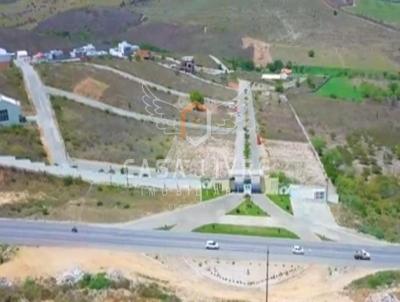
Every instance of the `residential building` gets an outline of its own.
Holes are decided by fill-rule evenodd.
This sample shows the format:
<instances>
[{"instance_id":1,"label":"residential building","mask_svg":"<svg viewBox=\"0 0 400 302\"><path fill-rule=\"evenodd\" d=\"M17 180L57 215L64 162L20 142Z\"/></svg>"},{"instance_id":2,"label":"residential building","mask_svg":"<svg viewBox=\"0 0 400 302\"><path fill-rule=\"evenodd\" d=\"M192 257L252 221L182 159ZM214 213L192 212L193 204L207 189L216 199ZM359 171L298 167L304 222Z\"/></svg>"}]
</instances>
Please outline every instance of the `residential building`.
<instances>
[{"instance_id":1,"label":"residential building","mask_svg":"<svg viewBox=\"0 0 400 302\"><path fill-rule=\"evenodd\" d=\"M19 60L28 60L29 58L29 56L28 51L24 50L18 50L16 53L16 58Z\"/></svg>"},{"instance_id":2,"label":"residential building","mask_svg":"<svg viewBox=\"0 0 400 302\"><path fill-rule=\"evenodd\" d=\"M130 44L126 41L122 41L124 42L119 43L117 47L116 48L112 48L109 50L109 54L115 57L123 58L127 58L132 55L137 51L139 50L139 46Z\"/></svg>"},{"instance_id":3,"label":"residential building","mask_svg":"<svg viewBox=\"0 0 400 302\"><path fill-rule=\"evenodd\" d=\"M95 49L97 48L92 44L87 44L87 45L74 49L70 52L70 57L73 58L98 57L99 56L107 55L107 52L103 51L99 51ZM55 55L56 57L61 55L61 54L59 50L54 50L50 52L54 58Z\"/></svg>"},{"instance_id":4,"label":"residential building","mask_svg":"<svg viewBox=\"0 0 400 302\"><path fill-rule=\"evenodd\" d=\"M282 73L280 74L263 74L262 77L263 80L268 80L275 81L282 80L286 80L288 79L288 75L286 73Z\"/></svg>"},{"instance_id":5,"label":"residential building","mask_svg":"<svg viewBox=\"0 0 400 302\"><path fill-rule=\"evenodd\" d=\"M181 58L181 63L180 70L185 72L194 74L196 66L195 61L193 56L186 56Z\"/></svg>"},{"instance_id":6,"label":"residential building","mask_svg":"<svg viewBox=\"0 0 400 302\"><path fill-rule=\"evenodd\" d=\"M0 126L9 126L21 123L22 119L20 102L17 101L13 99L3 95L0 95Z\"/></svg>"}]
</instances>

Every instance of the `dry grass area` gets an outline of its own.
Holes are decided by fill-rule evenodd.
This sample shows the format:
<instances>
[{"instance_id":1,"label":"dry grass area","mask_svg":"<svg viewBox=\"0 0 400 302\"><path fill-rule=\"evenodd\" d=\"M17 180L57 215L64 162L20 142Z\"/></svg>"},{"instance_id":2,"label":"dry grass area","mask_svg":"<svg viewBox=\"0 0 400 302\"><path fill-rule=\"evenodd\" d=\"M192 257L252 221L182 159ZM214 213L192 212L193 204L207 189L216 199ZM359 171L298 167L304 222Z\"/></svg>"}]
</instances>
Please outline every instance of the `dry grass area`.
<instances>
[{"instance_id":1,"label":"dry grass area","mask_svg":"<svg viewBox=\"0 0 400 302\"><path fill-rule=\"evenodd\" d=\"M5 70L0 71L0 93L15 99L21 102L22 110L23 115L33 115L35 112L34 106L29 99L24 87L23 77L21 71L17 67L13 66Z\"/></svg>"},{"instance_id":2,"label":"dry grass area","mask_svg":"<svg viewBox=\"0 0 400 302\"><path fill-rule=\"evenodd\" d=\"M218 260L211 258L206 259L168 256L148 255L124 251L116 251L75 248L23 247L11 261L0 266L0 275L12 280L30 277L45 277L56 276L72 268L78 267L85 271L91 272L106 271L110 269L120 271L127 277L135 280L140 276L144 276L162 283L170 288L184 301L260 301L264 299L264 288L246 288L224 284L214 280L204 272L197 263L202 263L203 267ZM310 265L301 274L270 286L270 300L282 302L338 302L353 302L342 289L352 281L375 271L367 268L341 267L330 267L322 265ZM253 261L237 261L219 259L218 268L232 277L243 275L248 268L256 274L252 277L262 279L265 273L263 269L265 262ZM271 268L272 272L278 267L290 268L290 263L284 264L272 261ZM239 272L242 267L243 272Z\"/></svg>"},{"instance_id":3,"label":"dry grass area","mask_svg":"<svg viewBox=\"0 0 400 302\"><path fill-rule=\"evenodd\" d=\"M288 103L280 102L278 96L274 93L269 96L262 94L256 93L254 103L256 113L256 117L260 128L260 132L261 136L268 139L277 140L294 141L305 142L306 139L291 110Z\"/></svg>"},{"instance_id":4,"label":"dry grass area","mask_svg":"<svg viewBox=\"0 0 400 302\"><path fill-rule=\"evenodd\" d=\"M115 222L123 222L174 209L181 206L198 202L199 196L194 192L184 192L180 195L176 192L171 191L166 194L156 190L150 191L146 189L134 188L129 189L104 185L91 185L82 181L58 178L42 174L37 174L2 168L0 172L0 217L6 217L40 219L77 221L98 222L110 223Z\"/></svg>"},{"instance_id":5,"label":"dry grass area","mask_svg":"<svg viewBox=\"0 0 400 302\"><path fill-rule=\"evenodd\" d=\"M205 142L196 147L185 140L183 140L176 138L167 157L168 168L174 172L177 168L182 168L186 175L198 175L204 177L229 177L229 170L232 166L234 153L234 138L229 136L224 137L210 138Z\"/></svg>"},{"instance_id":6,"label":"dry grass area","mask_svg":"<svg viewBox=\"0 0 400 302\"><path fill-rule=\"evenodd\" d=\"M230 100L237 95L234 91L218 86L202 82L184 74L178 73L163 67L152 61L142 61L138 62L134 61L131 62L114 59L101 59L96 61L96 63L106 65L126 72L141 78L169 88L188 93L195 90L199 91L208 97L223 100Z\"/></svg>"},{"instance_id":7,"label":"dry grass area","mask_svg":"<svg viewBox=\"0 0 400 302\"><path fill-rule=\"evenodd\" d=\"M173 136L164 134L163 130L159 129L156 124L121 117L88 107L63 98L52 98L53 105L58 121L68 152L72 157L77 158L123 164L127 159L134 159L140 166L145 158L150 166L154 166L157 160L165 158L170 148Z\"/></svg>"},{"instance_id":8,"label":"dry grass area","mask_svg":"<svg viewBox=\"0 0 400 302\"><path fill-rule=\"evenodd\" d=\"M39 129L33 125L26 125L22 126L4 127L2 129L0 126L0 155L9 156L14 156L20 158L29 159L33 161L46 161L47 156L45 151L41 142Z\"/></svg>"},{"instance_id":9,"label":"dry grass area","mask_svg":"<svg viewBox=\"0 0 400 302\"><path fill-rule=\"evenodd\" d=\"M109 87L107 84L89 77L79 83L74 87L73 92L80 95L97 100L101 99L104 93Z\"/></svg>"},{"instance_id":10,"label":"dry grass area","mask_svg":"<svg viewBox=\"0 0 400 302\"><path fill-rule=\"evenodd\" d=\"M315 157L313 151L308 143L267 140L264 145L264 151L262 155L263 165L268 173L273 172L282 171L289 177L295 179L299 184L318 185L322 185L326 184L323 170L318 161Z\"/></svg>"},{"instance_id":11,"label":"dry grass area","mask_svg":"<svg viewBox=\"0 0 400 302\"><path fill-rule=\"evenodd\" d=\"M400 142L400 106L392 106L386 103L368 102L364 102L360 104L325 98L308 94L290 96L290 101L308 132L324 138L328 141L333 141L333 143L344 142L347 135L354 133L356 131L364 133L373 138L374 142L378 145L383 145L391 147Z\"/></svg>"},{"instance_id":12,"label":"dry grass area","mask_svg":"<svg viewBox=\"0 0 400 302\"><path fill-rule=\"evenodd\" d=\"M72 63L68 64L41 64L36 67L46 85L72 92L85 96L94 97L98 100L107 104L123 109L145 114L148 114L142 99L145 94L144 93L142 85L124 78L112 72L101 70L79 63ZM162 100L175 105L178 103L178 98L169 94L151 89L151 92L157 97ZM175 112L174 107L164 106L163 111L166 118L176 118L179 112Z\"/></svg>"},{"instance_id":13,"label":"dry grass area","mask_svg":"<svg viewBox=\"0 0 400 302\"><path fill-rule=\"evenodd\" d=\"M253 48L253 61L256 66L265 67L269 62L270 64L273 60L270 51L270 44L266 43L266 42L249 37L244 37L242 38L243 48Z\"/></svg>"}]
</instances>

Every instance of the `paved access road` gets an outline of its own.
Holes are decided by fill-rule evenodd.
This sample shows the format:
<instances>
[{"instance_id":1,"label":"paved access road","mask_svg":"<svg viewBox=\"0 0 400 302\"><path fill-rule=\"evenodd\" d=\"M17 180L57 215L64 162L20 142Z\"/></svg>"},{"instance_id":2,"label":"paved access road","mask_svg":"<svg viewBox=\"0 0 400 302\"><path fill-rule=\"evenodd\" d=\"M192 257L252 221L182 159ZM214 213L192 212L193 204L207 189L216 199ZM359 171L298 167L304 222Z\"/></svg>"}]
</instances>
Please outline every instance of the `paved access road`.
<instances>
[{"instance_id":1,"label":"paved access road","mask_svg":"<svg viewBox=\"0 0 400 302\"><path fill-rule=\"evenodd\" d=\"M63 139L59 130L57 122L48 96L44 86L39 76L32 66L28 62L16 60L16 64L21 70L23 74L26 89L35 107L37 116L37 120L40 131L44 141L44 145L49 155L51 162L62 166L68 164L68 158Z\"/></svg>"},{"instance_id":2,"label":"paved access road","mask_svg":"<svg viewBox=\"0 0 400 302\"><path fill-rule=\"evenodd\" d=\"M264 259L267 246L269 247L272 261L289 261L336 264L368 265L381 268L386 267L400 267L400 247L394 246L373 246L365 247L371 254L372 258L371 262L356 261L352 258L355 249L360 248L359 246L331 243L310 243L292 240L267 239L256 237L251 237L220 235L212 235L192 233L179 233L164 231L134 231L121 228L91 225L78 225L78 233L71 233L72 224L20 220L0 219L0 242L22 245L34 245L77 247L89 247L130 250L191 256L216 256L222 258L257 259ZM217 240L221 247L220 251L206 251L204 247L205 241L211 238ZM292 255L291 250L293 244L301 244L307 253L303 256Z\"/></svg>"}]
</instances>

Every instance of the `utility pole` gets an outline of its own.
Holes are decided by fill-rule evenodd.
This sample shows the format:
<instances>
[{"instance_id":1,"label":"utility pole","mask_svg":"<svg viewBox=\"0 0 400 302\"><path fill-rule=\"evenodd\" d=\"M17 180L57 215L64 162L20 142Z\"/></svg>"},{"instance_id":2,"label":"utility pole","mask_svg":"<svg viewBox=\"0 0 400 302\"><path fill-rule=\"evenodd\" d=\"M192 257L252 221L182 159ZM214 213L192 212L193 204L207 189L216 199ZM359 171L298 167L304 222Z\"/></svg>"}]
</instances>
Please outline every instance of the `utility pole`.
<instances>
[{"instance_id":1,"label":"utility pole","mask_svg":"<svg viewBox=\"0 0 400 302\"><path fill-rule=\"evenodd\" d=\"M266 266L266 302L270 301L269 300L269 247L267 247L267 251Z\"/></svg>"}]
</instances>

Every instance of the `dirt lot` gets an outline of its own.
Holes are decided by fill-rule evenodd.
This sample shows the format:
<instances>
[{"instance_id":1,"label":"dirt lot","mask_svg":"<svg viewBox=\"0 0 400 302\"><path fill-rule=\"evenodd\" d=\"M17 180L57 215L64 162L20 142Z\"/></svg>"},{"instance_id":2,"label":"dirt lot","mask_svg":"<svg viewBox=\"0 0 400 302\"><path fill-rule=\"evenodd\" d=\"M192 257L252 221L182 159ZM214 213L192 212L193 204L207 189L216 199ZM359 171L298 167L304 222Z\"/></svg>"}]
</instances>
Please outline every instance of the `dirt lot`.
<instances>
[{"instance_id":1,"label":"dirt lot","mask_svg":"<svg viewBox=\"0 0 400 302\"><path fill-rule=\"evenodd\" d=\"M242 37L243 46L245 49L249 48L253 48L253 62L254 62L256 66L265 67L269 62L270 64L273 60L270 51L270 46L269 44L259 40L251 38L252 37L244 37L243 39Z\"/></svg>"},{"instance_id":2,"label":"dirt lot","mask_svg":"<svg viewBox=\"0 0 400 302\"><path fill-rule=\"evenodd\" d=\"M178 138L174 140L172 147L167 157L169 170L175 171L177 167L182 167L186 175L197 175L203 177L209 177L224 178L229 177L229 171L232 167L234 151L234 136L220 136L222 137L210 138L204 143L197 146L191 144L184 140Z\"/></svg>"},{"instance_id":3,"label":"dirt lot","mask_svg":"<svg viewBox=\"0 0 400 302\"><path fill-rule=\"evenodd\" d=\"M260 127L260 132L261 136L267 139L305 142L306 139L291 110L287 103L280 102L278 97L274 94L267 96L259 94L256 94L254 104L256 112L256 117Z\"/></svg>"},{"instance_id":4,"label":"dirt lot","mask_svg":"<svg viewBox=\"0 0 400 302\"><path fill-rule=\"evenodd\" d=\"M249 289L221 284L202 274L198 267L188 265L192 263L202 262L204 266L215 263L218 259L195 259L179 257L152 255L147 255L130 252L72 248L25 247L20 249L16 257L11 261L0 266L0 276L4 276L10 279L23 279L27 277L57 276L66 271L76 267L91 272L105 271L111 269L120 271L129 278L135 279L139 276L146 276L164 284L171 288L184 301L219 301L223 300L238 301L264 301L264 288ZM369 269L346 267L332 267L313 265L307 268L302 274L270 287L270 300L278 302L294 301L299 302L337 302L351 302L350 298L343 293L343 288L353 280L374 271ZM263 267L264 263L253 261L236 261L236 270L250 268L254 271L258 266ZM223 267L232 267L232 261L219 260L218 269L227 271ZM281 263L271 262L271 269L282 267ZM234 277L238 273L230 268L228 272ZM264 278L264 271L260 269L260 278ZM283 266L289 268L290 263Z\"/></svg>"},{"instance_id":5,"label":"dirt lot","mask_svg":"<svg viewBox=\"0 0 400 302\"><path fill-rule=\"evenodd\" d=\"M46 85L47 85L88 96L87 94L97 95L99 100L105 103L116 107L141 113L148 114L142 99L144 94L142 85L136 83L110 72L96 69L87 65L79 64L41 64L36 67ZM172 104L178 103L178 98L169 94L151 89L151 92L160 99ZM102 88L95 91L82 91L82 86L89 78L101 84ZM176 118L179 112L175 112L172 108L168 108L168 106L164 106L164 113L166 117L172 118Z\"/></svg>"},{"instance_id":6,"label":"dirt lot","mask_svg":"<svg viewBox=\"0 0 400 302\"><path fill-rule=\"evenodd\" d=\"M154 62L145 61L139 62L129 62L112 59L97 60L97 63L107 65L132 74L139 77L167 87L180 91L189 93L194 90L197 90L201 92L206 96L223 100L230 100L236 96L236 92L218 86L201 82L183 74L178 73L160 66Z\"/></svg>"},{"instance_id":7,"label":"dirt lot","mask_svg":"<svg viewBox=\"0 0 400 302\"><path fill-rule=\"evenodd\" d=\"M93 160L105 161L122 164L128 159L134 159L140 166L146 158L150 166L154 166L157 159L165 158L172 142L173 137L167 135L154 124L120 117L76 103L72 101L61 98L53 98L53 104L61 131L68 151L72 157Z\"/></svg>"},{"instance_id":8,"label":"dirt lot","mask_svg":"<svg viewBox=\"0 0 400 302\"><path fill-rule=\"evenodd\" d=\"M6 217L59 220L76 221L99 222L107 223L128 221L152 214L174 209L180 206L195 203L200 199L195 192L183 192L180 196L175 192L171 191L166 194L159 191L149 191L145 189L128 189L116 187L91 185L81 181L75 181L45 175L0 168L0 217Z\"/></svg>"},{"instance_id":9,"label":"dirt lot","mask_svg":"<svg viewBox=\"0 0 400 302\"><path fill-rule=\"evenodd\" d=\"M76 94L82 95L92 99L99 100L102 98L104 91L108 89L109 87L108 85L102 82L96 80L92 78L89 77L87 78L76 85L73 92Z\"/></svg>"},{"instance_id":10,"label":"dirt lot","mask_svg":"<svg viewBox=\"0 0 400 302\"><path fill-rule=\"evenodd\" d=\"M267 140L264 144L264 151L262 155L263 165L266 169L267 173L272 172L282 171L289 177L297 181L301 184L314 185L325 185L325 178L322 169L314 155L308 143L271 140Z\"/></svg>"}]
</instances>

